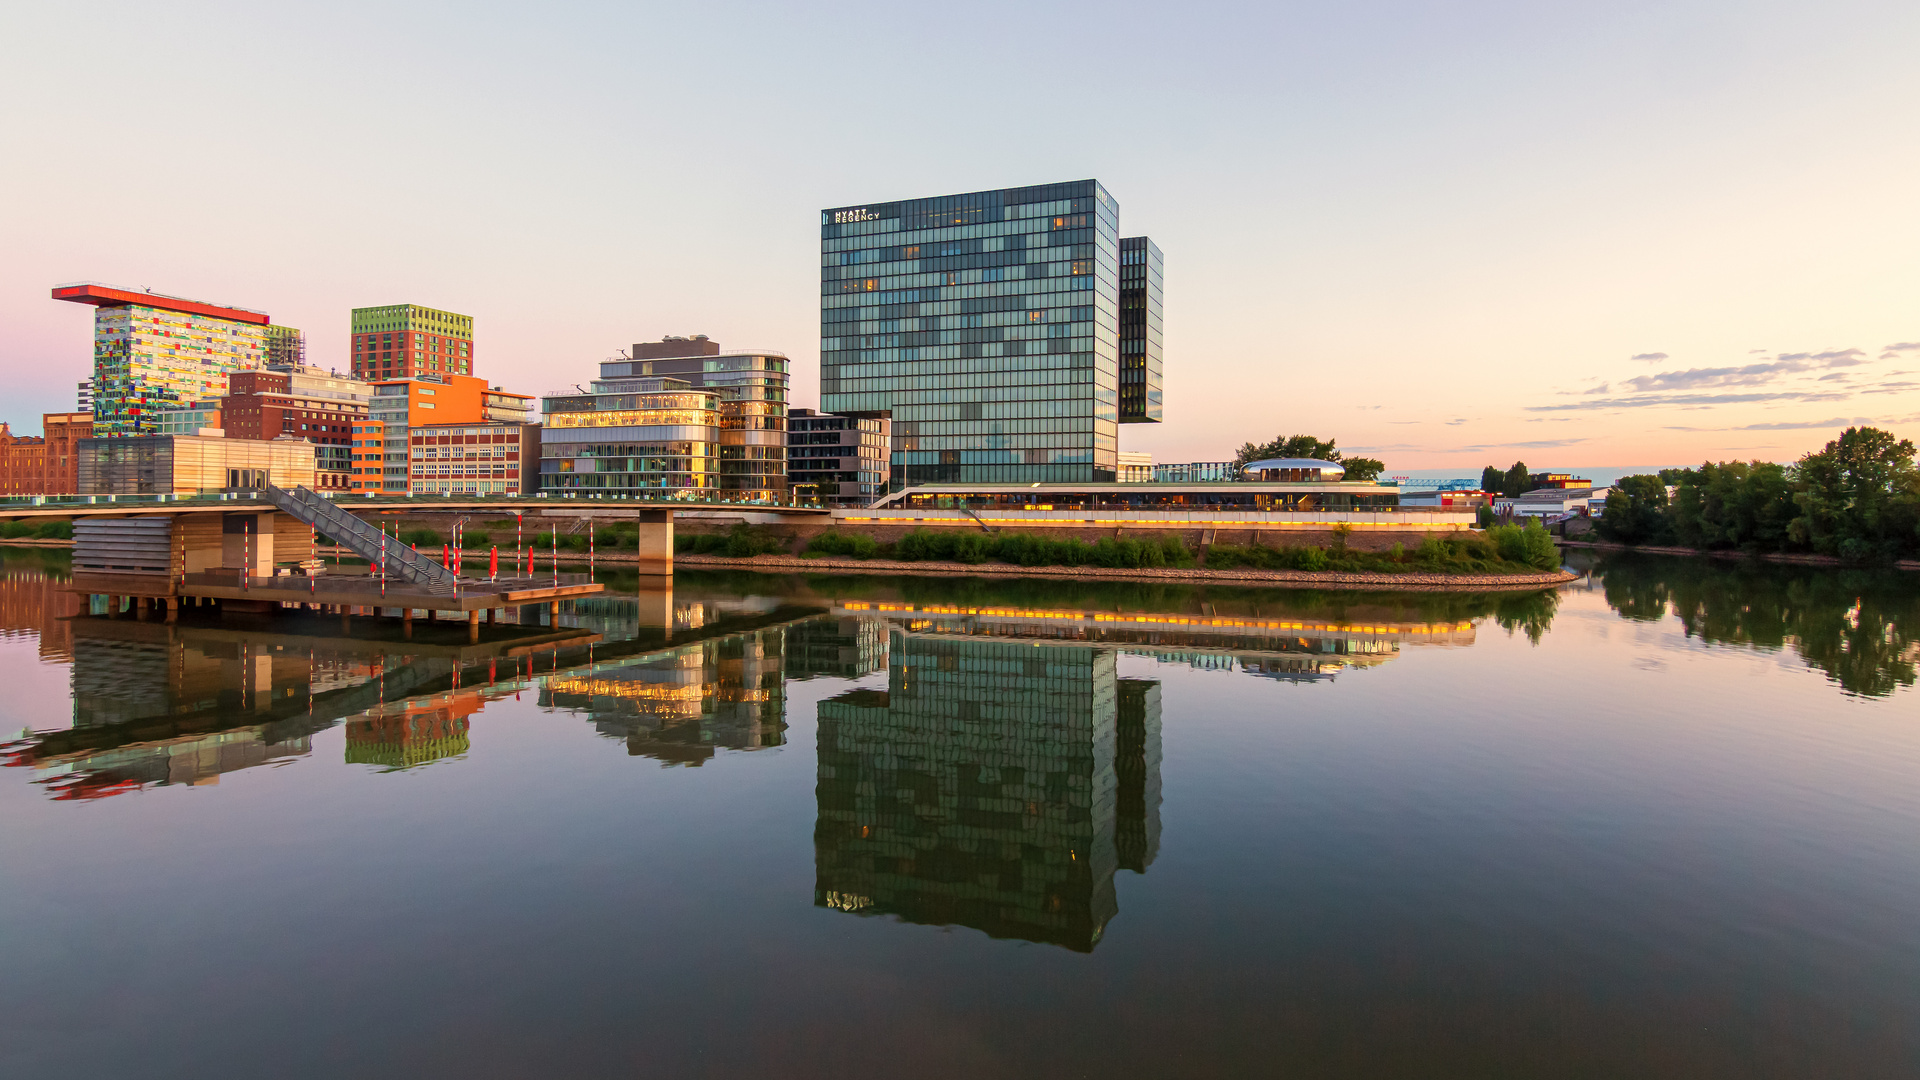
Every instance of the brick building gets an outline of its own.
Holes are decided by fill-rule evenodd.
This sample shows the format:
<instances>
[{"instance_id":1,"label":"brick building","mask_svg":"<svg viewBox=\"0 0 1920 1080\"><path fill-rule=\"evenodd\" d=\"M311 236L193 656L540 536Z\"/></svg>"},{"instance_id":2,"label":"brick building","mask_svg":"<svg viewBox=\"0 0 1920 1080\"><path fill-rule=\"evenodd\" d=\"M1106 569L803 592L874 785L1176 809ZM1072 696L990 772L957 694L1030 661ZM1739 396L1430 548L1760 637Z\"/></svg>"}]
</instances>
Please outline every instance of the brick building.
<instances>
[{"instance_id":1,"label":"brick building","mask_svg":"<svg viewBox=\"0 0 1920 1080\"><path fill-rule=\"evenodd\" d=\"M230 391L220 411L221 426L230 438L267 441L283 437L299 438L316 445L316 482L320 490L346 491L351 489L353 425L367 417L372 388L368 383L312 367L276 364L267 370L236 372L229 377Z\"/></svg>"},{"instance_id":2,"label":"brick building","mask_svg":"<svg viewBox=\"0 0 1920 1080\"><path fill-rule=\"evenodd\" d=\"M12 433L8 424L0 421L0 495L33 495L44 494L45 480L45 439L39 436L22 436Z\"/></svg>"}]
</instances>

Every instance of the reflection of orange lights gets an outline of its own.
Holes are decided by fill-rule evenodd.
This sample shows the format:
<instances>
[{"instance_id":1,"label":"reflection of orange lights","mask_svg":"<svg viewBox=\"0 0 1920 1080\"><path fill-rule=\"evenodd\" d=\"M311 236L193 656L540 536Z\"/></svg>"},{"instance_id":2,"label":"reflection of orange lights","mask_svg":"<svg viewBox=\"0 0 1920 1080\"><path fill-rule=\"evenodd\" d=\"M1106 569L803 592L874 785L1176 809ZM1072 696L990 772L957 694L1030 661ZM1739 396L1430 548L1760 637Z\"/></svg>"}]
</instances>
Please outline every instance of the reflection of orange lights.
<instances>
[{"instance_id":1,"label":"reflection of orange lights","mask_svg":"<svg viewBox=\"0 0 1920 1080\"><path fill-rule=\"evenodd\" d=\"M1141 625L1246 630L1301 631L1329 634L1444 634L1471 631L1472 623L1467 621L1451 624L1408 623L1404 624L1374 623L1356 624L1137 613L1133 614L998 607L971 607L860 602L840 604L843 610L935 616L965 616L1080 621L1111 625ZM914 620L910 625L915 629L931 625L929 620Z\"/></svg>"}]
</instances>

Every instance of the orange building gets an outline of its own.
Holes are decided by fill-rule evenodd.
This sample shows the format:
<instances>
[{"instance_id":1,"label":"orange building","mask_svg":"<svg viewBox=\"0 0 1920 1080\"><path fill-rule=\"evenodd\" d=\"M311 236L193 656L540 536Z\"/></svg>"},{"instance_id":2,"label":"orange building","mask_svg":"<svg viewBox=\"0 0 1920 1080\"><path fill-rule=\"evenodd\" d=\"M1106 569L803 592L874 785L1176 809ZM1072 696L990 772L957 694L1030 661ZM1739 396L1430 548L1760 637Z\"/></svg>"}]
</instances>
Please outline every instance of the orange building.
<instances>
[{"instance_id":1,"label":"orange building","mask_svg":"<svg viewBox=\"0 0 1920 1080\"><path fill-rule=\"evenodd\" d=\"M408 480L414 473L411 454L418 441L409 435L413 428L436 428L434 445L441 444L449 426L489 426L489 437L496 425L524 425L531 419L533 398L489 387L483 379L458 375L374 380L369 422L356 427L379 427L380 472L354 472L354 492L417 493ZM374 441L363 431L354 441L358 443ZM371 460L355 463L362 469L372 464ZM359 453L368 454L368 447L359 447ZM528 440L513 440L517 446Z\"/></svg>"}]
</instances>

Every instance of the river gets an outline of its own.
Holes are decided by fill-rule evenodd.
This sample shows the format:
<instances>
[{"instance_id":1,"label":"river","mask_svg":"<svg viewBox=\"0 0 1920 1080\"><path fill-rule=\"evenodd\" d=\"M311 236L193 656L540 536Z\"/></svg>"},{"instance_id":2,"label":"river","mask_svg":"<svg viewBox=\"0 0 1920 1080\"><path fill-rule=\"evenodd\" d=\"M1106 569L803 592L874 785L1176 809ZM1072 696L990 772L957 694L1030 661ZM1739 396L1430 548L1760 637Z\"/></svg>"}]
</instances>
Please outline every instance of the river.
<instances>
[{"instance_id":1,"label":"river","mask_svg":"<svg viewBox=\"0 0 1920 1080\"><path fill-rule=\"evenodd\" d=\"M1583 581L1531 595L1373 594L1150 584L680 573L669 588L606 572L610 593L466 637L466 626L386 624L297 615L143 621L77 609L60 553L4 548L0 586L0 861L0 1074L116 1077L733 1076L1910 1077L1920 1073L1920 591L1912 575L1577 554Z\"/></svg>"}]
</instances>

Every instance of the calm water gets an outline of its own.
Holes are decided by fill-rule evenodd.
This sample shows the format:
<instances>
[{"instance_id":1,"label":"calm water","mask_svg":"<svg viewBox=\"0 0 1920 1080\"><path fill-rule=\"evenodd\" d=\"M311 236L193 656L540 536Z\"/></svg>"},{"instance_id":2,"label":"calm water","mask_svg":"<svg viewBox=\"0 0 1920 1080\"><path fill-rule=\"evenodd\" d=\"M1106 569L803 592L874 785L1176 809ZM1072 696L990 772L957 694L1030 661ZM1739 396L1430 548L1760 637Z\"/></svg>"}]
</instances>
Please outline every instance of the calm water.
<instances>
[{"instance_id":1,"label":"calm water","mask_svg":"<svg viewBox=\"0 0 1920 1080\"><path fill-rule=\"evenodd\" d=\"M11 1076L765 1076L1912 1077L1920 1071L1920 585L1910 578L1670 561L1601 563L1589 581L1536 596L1356 595L1192 587L682 574L668 593L611 575L612 595L483 635L420 625L412 642L390 627L317 618L164 624L73 613L60 557L8 550L0 577L0 736L13 737L0 776L0 1073Z\"/></svg>"}]
</instances>

